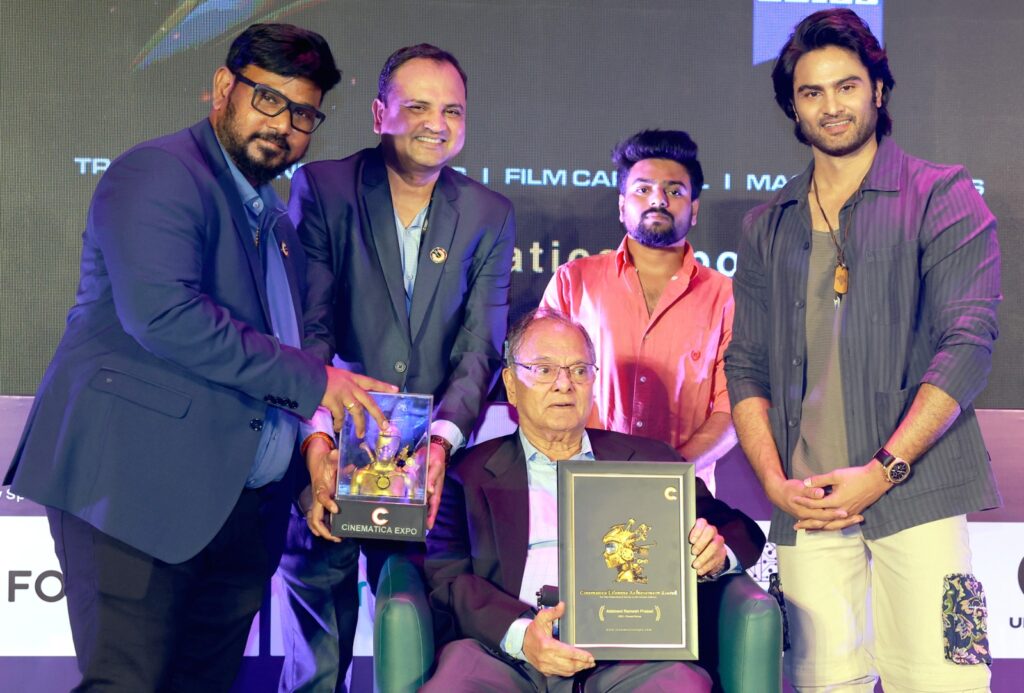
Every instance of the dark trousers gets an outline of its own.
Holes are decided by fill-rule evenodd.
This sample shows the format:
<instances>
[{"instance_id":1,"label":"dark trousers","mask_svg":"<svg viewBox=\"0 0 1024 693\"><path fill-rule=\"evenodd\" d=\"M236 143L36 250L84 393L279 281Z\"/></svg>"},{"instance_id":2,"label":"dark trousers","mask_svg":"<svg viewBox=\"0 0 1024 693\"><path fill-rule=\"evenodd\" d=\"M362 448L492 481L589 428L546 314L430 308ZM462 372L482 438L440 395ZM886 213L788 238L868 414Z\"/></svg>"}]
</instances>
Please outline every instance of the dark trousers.
<instances>
[{"instance_id":1,"label":"dark trousers","mask_svg":"<svg viewBox=\"0 0 1024 693\"><path fill-rule=\"evenodd\" d=\"M421 689L420 693L477 693L481 691L500 691L512 693L572 693L577 690L589 693L710 693L713 683L707 673L693 663L677 661L599 662L597 666L574 677L545 676L526 662L511 662L507 657L499 657L476 640L462 639L447 644L441 651L437 671Z\"/></svg>"},{"instance_id":2,"label":"dark trousers","mask_svg":"<svg viewBox=\"0 0 1024 693\"><path fill-rule=\"evenodd\" d=\"M114 539L72 515L56 509L46 510L59 562L63 572L71 627L82 681L74 691L180 691L197 692L229 690L238 671L252 620L261 605L266 583L277 557L267 535L272 515L259 492L245 490L218 534L198 555L180 564L168 564Z\"/></svg>"},{"instance_id":3,"label":"dark trousers","mask_svg":"<svg viewBox=\"0 0 1024 693\"><path fill-rule=\"evenodd\" d=\"M285 654L279 688L282 693L345 692L344 677L351 663L359 609L358 566L360 547L366 557L368 586L374 593L384 562L389 555L402 552L421 564L425 545L419 542L343 540L340 544L313 537L303 515L293 506L285 546L276 578L284 598L281 608L282 636Z\"/></svg>"}]
</instances>

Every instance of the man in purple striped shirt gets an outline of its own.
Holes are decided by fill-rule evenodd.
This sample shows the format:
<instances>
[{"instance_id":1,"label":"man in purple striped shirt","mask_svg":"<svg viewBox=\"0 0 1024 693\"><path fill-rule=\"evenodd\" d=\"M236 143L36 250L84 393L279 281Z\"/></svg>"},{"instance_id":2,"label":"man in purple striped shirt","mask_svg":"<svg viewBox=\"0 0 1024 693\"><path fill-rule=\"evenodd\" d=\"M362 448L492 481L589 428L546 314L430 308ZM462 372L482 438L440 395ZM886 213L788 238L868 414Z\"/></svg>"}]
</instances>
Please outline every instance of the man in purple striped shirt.
<instances>
[{"instance_id":1,"label":"man in purple striped shirt","mask_svg":"<svg viewBox=\"0 0 1024 693\"><path fill-rule=\"evenodd\" d=\"M737 436L775 509L769 538L778 544L778 585L784 591L793 646L786 655L787 674L795 688L871 692L880 675L886 691L988 691L989 657L982 586L972 575L965 513L997 506L1001 502L971 402L985 385L997 332L996 307L1001 298L996 222L963 167L939 165L911 157L890 140L892 121L886 106L894 83L885 52L864 22L849 9L818 11L799 23L772 70L777 102L795 123L797 139L811 147L813 163L768 202L746 216L734 286L736 306L733 339L725 360Z\"/></svg>"}]
</instances>

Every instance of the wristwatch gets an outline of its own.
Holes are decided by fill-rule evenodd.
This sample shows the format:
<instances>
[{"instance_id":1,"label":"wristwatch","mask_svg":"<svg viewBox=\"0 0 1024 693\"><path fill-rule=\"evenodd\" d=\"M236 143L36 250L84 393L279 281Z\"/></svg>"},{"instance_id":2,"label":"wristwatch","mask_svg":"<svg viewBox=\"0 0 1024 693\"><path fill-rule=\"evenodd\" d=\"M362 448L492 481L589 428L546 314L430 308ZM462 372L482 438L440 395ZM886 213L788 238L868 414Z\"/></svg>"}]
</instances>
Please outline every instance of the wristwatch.
<instances>
[{"instance_id":1,"label":"wristwatch","mask_svg":"<svg viewBox=\"0 0 1024 693\"><path fill-rule=\"evenodd\" d=\"M882 466L884 476L889 483L894 485L904 482L910 475L910 464L905 460L894 455L883 447L876 452L874 457Z\"/></svg>"}]
</instances>

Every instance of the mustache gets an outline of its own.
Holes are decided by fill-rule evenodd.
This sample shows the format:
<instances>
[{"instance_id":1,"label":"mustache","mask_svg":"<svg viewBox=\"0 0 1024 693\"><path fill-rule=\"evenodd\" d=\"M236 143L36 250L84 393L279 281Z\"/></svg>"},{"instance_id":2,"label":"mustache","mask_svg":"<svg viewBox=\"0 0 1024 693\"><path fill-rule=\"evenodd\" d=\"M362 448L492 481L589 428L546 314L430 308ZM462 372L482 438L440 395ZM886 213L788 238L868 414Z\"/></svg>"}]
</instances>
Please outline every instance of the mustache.
<instances>
[{"instance_id":1,"label":"mustache","mask_svg":"<svg viewBox=\"0 0 1024 693\"><path fill-rule=\"evenodd\" d=\"M650 215L656 214L660 214L666 216L674 223L675 219L673 215L666 209L662 208L650 208L641 215L641 220L645 219Z\"/></svg>"},{"instance_id":2,"label":"mustache","mask_svg":"<svg viewBox=\"0 0 1024 693\"><path fill-rule=\"evenodd\" d=\"M277 133L269 132L263 133L256 133L250 136L250 141L257 141L261 140L272 143L280 148L286 153L290 153L290 146L286 137Z\"/></svg>"}]
</instances>

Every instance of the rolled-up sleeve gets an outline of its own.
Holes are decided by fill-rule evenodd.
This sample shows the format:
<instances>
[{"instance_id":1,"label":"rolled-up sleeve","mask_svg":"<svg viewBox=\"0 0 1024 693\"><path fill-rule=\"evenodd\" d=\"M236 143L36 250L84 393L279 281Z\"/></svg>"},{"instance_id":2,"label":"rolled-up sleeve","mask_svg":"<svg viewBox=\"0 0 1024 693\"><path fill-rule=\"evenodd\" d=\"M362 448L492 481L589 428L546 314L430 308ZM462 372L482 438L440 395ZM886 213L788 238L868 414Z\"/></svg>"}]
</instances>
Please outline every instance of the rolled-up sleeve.
<instances>
[{"instance_id":1,"label":"rolled-up sleeve","mask_svg":"<svg viewBox=\"0 0 1024 693\"><path fill-rule=\"evenodd\" d=\"M1002 298L1000 287L1000 254L996 231L996 220L973 185L973 181L961 166L950 170L929 200L921 235L924 306L931 328L935 352L922 380L941 389L966 408L985 387L991 366L993 345L998 335L997 307Z\"/></svg>"}]
</instances>

